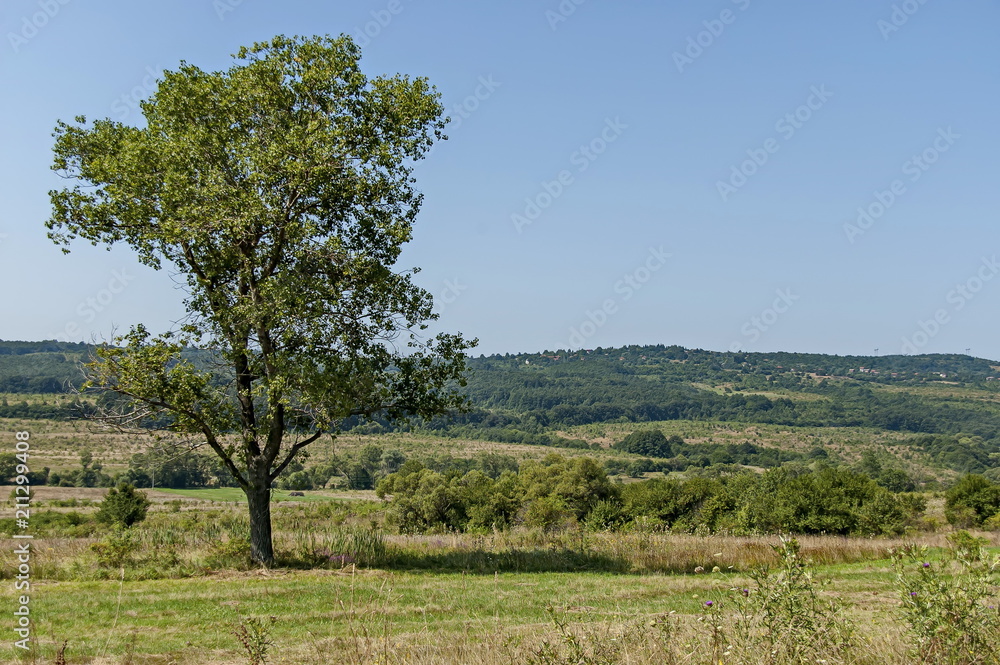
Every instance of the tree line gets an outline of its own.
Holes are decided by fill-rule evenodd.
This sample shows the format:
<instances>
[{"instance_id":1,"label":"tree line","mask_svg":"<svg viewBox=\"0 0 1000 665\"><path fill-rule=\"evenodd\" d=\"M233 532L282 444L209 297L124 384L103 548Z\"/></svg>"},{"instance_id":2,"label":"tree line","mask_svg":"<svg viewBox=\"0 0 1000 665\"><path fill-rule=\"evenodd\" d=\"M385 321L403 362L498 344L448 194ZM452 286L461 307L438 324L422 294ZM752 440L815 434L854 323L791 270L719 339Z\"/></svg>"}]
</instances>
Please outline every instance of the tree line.
<instances>
[{"instance_id":1,"label":"tree line","mask_svg":"<svg viewBox=\"0 0 1000 665\"><path fill-rule=\"evenodd\" d=\"M404 533L491 531L518 526L554 530L576 525L596 530L645 529L692 533L758 534L779 532L851 535L896 535L905 531L925 508L924 499L918 494L892 492L865 475L849 468L818 465L815 469L776 468L761 474L743 471L714 478L695 476L684 479L658 478L623 484L614 482L597 461L586 457L571 459L553 453L540 461L523 461L518 471L505 471L496 479L476 470L465 473L434 471L413 460L379 482L375 491L388 501L388 522Z\"/></svg>"}]
</instances>

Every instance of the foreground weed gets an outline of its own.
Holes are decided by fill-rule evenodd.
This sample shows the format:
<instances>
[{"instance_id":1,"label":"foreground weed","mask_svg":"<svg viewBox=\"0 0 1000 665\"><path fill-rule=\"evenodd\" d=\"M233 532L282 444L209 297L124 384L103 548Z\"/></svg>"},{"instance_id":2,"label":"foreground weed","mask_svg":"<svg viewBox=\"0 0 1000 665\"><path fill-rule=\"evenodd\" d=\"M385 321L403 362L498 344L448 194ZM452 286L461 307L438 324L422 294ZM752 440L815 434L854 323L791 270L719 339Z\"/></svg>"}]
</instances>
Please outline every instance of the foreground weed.
<instances>
[{"instance_id":1,"label":"foreground weed","mask_svg":"<svg viewBox=\"0 0 1000 665\"><path fill-rule=\"evenodd\" d=\"M968 531L960 530L950 534L946 538L951 546L951 553L954 558L973 562L983 561L984 547L990 542L985 538L972 536Z\"/></svg>"},{"instance_id":2,"label":"foreground weed","mask_svg":"<svg viewBox=\"0 0 1000 665\"><path fill-rule=\"evenodd\" d=\"M613 665L619 661L618 657L621 645L607 640L593 639L587 640L587 636L582 636L571 630L568 624L555 610L552 606L547 606L546 610L560 637L559 642L555 643L545 640L528 661L529 665ZM589 646L584 643L589 641Z\"/></svg>"},{"instance_id":3,"label":"foreground weed","mask_svg":"<svg viewBox=\"0 0 1000 665\"><path fill-rule=\"evenodd\" d=\"M91 545L91 549L95 554L100 566L111 569L124 567L134 563L133 557L139 550L140 544L130 529L116 529L100 541Z\"/></svg>"},{"instance_id":4,"label":"foreground weed","mask_svg":"<svg viewBox=\"0 0 1000 665\"><path fill-rule=\"evenodd\" d=\"M246 651L248 665L266 665L268 652L275 645L270 636L270 632L277 620L276 616L271 616L266 619L255 617L241 617L240 621L232 631Z\"/></svg>"},{"instance_id":5,"label":"foreground weed","mask_svg":"<svg viewBox=\"0 0 1000 665\"><path fill-rule=\"evenodd\" d=\"M136 629L134 627L130 634L129 640L126 642L124 652L122 658L121 665L134 665L135 661L135 651L138 634Z\"/></svg>"},{"instance_id":6,"label":"foreground weed","mask_svg":"<svg viewBox=\"0 0 1000 665\"><path fill-rule=\"evenodd\" d=\"M648 659L642 662L653 662L671 665L676 662L676 652L674 645L676 626L671 615L657 616L645 624L635 623L626 625L622 631L603 631L596 629L578 632L570 628L569 624L551 605L545 608L559 637L556 641L543 640L541 644L527 659L528 665L613 665L630 661L628 655L631 649L644 653Z\"/></svg>"},{"instance_id":7,"label":"foreground weed","mask_svg":"<svg viewBox=\"0 0 1000 665\"><path fill-rule=\"evenodd\" d=\"M927 548L907 547L891 551L896 574L896 586L902 601L901 612L913 639L913 655L919 663L951 665L998 664L1000 659L996 646L1000 641L1000 613L997 608L997 588L1000 556L990 560L985 550L960 535L952 541L955 546L951 551L951 557L940 562L927 561Z\"/></svg>"},{"instance_id":8,"label":"foreground weed","mask_svg":"<svg viewBox=\"0 0 1000 665\"><path fill-rule=\"evenodd\" d=\"M730 591L730 604L734 609L732 620L732 641L755 660L746 662L791 663L842 662L854 643L854 627L843 617L842 610L836 602L820 596L820 587L826 584L816 580L809 564L800 557L800 547L796 539L783 539L774 548L779 557L777 570L760 569L749 573L757 588L735 588ZM724 621L715 610L707 613L711 620L713 653L720 655L725 639L722 629Z\"/></svg>"}]
</instances>

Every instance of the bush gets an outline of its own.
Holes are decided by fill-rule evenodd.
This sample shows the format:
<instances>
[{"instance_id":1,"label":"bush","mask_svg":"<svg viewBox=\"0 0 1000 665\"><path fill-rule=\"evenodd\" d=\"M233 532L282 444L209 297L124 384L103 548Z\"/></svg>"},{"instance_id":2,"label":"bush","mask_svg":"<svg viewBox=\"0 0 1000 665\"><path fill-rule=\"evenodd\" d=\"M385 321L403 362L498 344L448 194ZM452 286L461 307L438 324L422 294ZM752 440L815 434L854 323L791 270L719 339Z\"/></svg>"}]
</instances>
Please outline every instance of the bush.
<instances>
[{"instance_id":1,"label":"bush","mask_svg":"<svg viewBox=\"0 0 1000 665\"><path fill-rule=\"evenodd\" d=\"M108 535L100 541L91 545L91 549L96 555L100 566L108 568L120 568L133 563L132 556L139 550L140 542L133 537L133 533L129 531L119 531Z\"/></svg>"},{"instance_id":2,"label":"bush","mask_svg":"<svg viewBox=\"0 0 1000 665\"><path fill-rule=\"evenodd\" d=\"M556 499L577 520L583 521L592 508L599 502L615 497L617 493L617 487L612 484L601 466L589 457L567 459L559 455L550 454L540 462L528 461L522 464L519 475L519 482L523 490L524 499L528 502L545 497Z\"/></svg>"},{"instance_id":3,"label":"bush","mask_svg":"<svg viewBox=\"0 0 1000 665\"><path fill-rule=\"evenodd\" d=\"M683 444L683 440L675 435L668 440L660 430L640 430L627 435L624 439L613 446L615 449L648 457L667 458L672 456L672 445Z\"/></svg>"},{"instance_id":4,"label":"bush","mask_svg":"<svg viewBox=\"0 0 1000 665\"><path fill-rule=\"evenodd\" d=\"M894 493L911 492L915 491L916 485L910 476L903 471L898 469L889 469L881 472L875 479L878 485Z\"/></svg>"},{"instance_id":5,"label":"bush","mask_svg":"<svg viewBox=\"0 0 1000 665\"><path fill-rule=\"evenodd\" d=\"M145 493L137 490L133 485L122 484L109 490L96 514L96 518L100 522L123 528L127 528L145 519L150 502Z\"/></svg>"},{"instance_id":6,"label":"bush","mask_svg":"<svg viewBox=\"0 0 1000 665\"><path fill-rule=\"evenodd\" d=\"M1000 485L995 485L982 475L968 474L959 480L946 494L946 517L951 524L961 527L980 526L987 520L1000 512Z\"/></svg>"},{"instance_id":7,"label":"bush","mask_svg":"<svg viewBox=\"0 0 1000 665\"><path fill-rule=\"evenodd\" d=\"M610 531L615 530L621 527L623 522L622 507L618 501L606 500L597 503L587 516L586 523L587 528L593 531Z\"/></svg>"},{"instance_id":8,"label":"bush","mask_svg":"<svg viewBox=\"0 0 1000 665\"><path fill-rule=\"evenodd\" d=\"M559 497L551 495L539 497L528 504L524 514L524 524L528 527L539 528L547 532L558 531L570 527L576 521L573 513L567 508L565 502Z\"/></svg>"},{"instance_id":9,"label":"bush","mask_svg":"<svg viewBox=\"0 0 1000 665\"><path fill-rule=\"evenodd\" d=\"M602 467L590 458L567 459L557 455L549 455L542 461L525 461L518 474L504 470L496 480L478 469L460 475L456 469L443 474L428 468L413 460L407 461L398 471L380 480L375 489L380 498L391 497L387 514L389 521L405 534L433 531L486 531L509 528L520 518L526 524L550 530L565 524L582 521L596 504L616 497L617 489L608 479Z\"/></svg>"},{"instance_id":10,"label":"bush","mask_svg":"<svg viewBox=\"0 0 1000 665\"><path fill-rule=\"evenodd\" d=\"M986 530L996 532L1000 532L1000 512L992 517L983 522L983 528Z\"/></svg>"},{"instance_id":11,"label":"bush","mask_svg":"<svg viewBox=\"0 0 1000 665\"><path fill-rule=\"evenodd\" d=\"M1000 567L1000 559L988 560L984 550L975 546L977 540L966 533L954 539L953 560L933 563L926 560L926 548L907 547L892 553L898 590L902 603L901 611L914 641L913 648L916 662L961 665L998 662L996 645L1000 639L1000 613L996 612L993 592Z\"/></svg>"},{"instance_id":12,"label":"bush","mask_svg":"<svg viewBox=\"0 0 1000 665\"><path fill-rule=\"evenodd\" d=\"M309 490L315 489L315 485L312 476L308 471L300 470L280 479L277 486L282 489L298 491Z\"/></svg>"},{"instance_id":13,"label":"bush","mask_svg":"<svg viewBox=\"0 0 1000 665\"><path fill-rule=\"evenodd\" d=\"M265 619L258 617L242 617L239 623L234 626L233 633L246 651L248 665L267 665L268 659L268 651L275 645L269 634L278 618L273 615Z\"/></svg>"}]
</instances>

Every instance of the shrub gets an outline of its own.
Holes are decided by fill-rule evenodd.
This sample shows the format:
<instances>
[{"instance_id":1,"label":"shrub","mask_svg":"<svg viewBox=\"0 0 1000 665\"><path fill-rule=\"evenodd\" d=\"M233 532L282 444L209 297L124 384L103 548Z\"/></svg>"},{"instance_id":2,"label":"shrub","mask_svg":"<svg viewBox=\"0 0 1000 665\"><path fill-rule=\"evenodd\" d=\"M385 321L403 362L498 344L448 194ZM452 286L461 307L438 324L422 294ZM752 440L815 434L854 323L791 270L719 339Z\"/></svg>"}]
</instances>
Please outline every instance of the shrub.
<instances>
[{"instance_id":1,"label":"shrub","mask_svg":"<svg viewBox=\"0 0 1000 665\"><path fill-rule=\"evenodd\" d=\"M615 497L618 489L610 482L603 468L591 458L584 458L567 459L559 455L550 454L540 462L528 461L522 464L519 475L519 481L525 501L532 501L545 497L555 498L578 520L584 520L589 511L600 501Z\"/></svg>"},{"instance_id":2,"label":"shrub","mask_svg":"<svg viewBox=\"0 0 1000 665\"><path fill-rule=\"evenodd\" d=\"M466 526L468 530L489 531L495 529L504 529L513 525L521 508L522 494L516 473L505 471L495 480L478 471L471 471L463 477L462 482L465 488L465 496L467 503L468 522Z\"/></svg>"},{"instance_id":3,"label":"shrub","mask_svg":"<svg viewBox=\"0 0 1000 665\"><path fill-rule=\"evenodd\" d=\"M623 520L622 507L617 501L599 501L593 508L588 515L586 522L587 527L592 531L613 530L619 528L622 524Z\"/></svg>"},{"instance_id":4,"label":"shrub","mask_svg":"<svg viewBox=\"0 0 1000 665\"><path fill-rule=\"evenodd\" d=\"M992 517L983 522L983 528L989 531L1000 532L1000 512Z\"/></svg>"},{"instance_id":5,"label":"shrub","mask_svg":"<svg viewBox=\"0 0 1000 665\"><path fill-rule=\"evenodd\" d=\"M559 530L570 526L575 520L573 513L568 509L565 503L560 497L550 495L540 497L531 501L527 506L524 515L524 524L530 527L539 528L547 532Z\"/></svg>"},{"instance_id":6,"label":"shrub","mask_svg":"<svg viewBox=\"0 0 1000 665\"><path fill-rule=\"evenodd\" d=\"M386 517L403 533L419 533L434 529L462 530L467 522L466 504L460 479L448 477L424 467L414 471L404 465L404 469L381 480L375 489L380 499L392 495Z\"/></svg>"},{"instance_id":7,"label":"shrub","mask_svg":"<svg viewBox=\"0 0 1000 665\"><path fill-rule=\"evenodd\" d=\"M898 469L889 469L882 471L875 479L878 485L894 493L908 492L912 492L916 489L916 485L910 476L903 471Z\"/></svg>"},{"instance_id":8,"label":"shrub","mask_svg":"<svg viewBox=\"0 0 1000 665\"><path fill-rule=\"evenodd\" d=\"M1000 638L1000 618L993 593L1000 567L1000 558L989 561L981 548L974 547L976 539L966 534L954 540L953 559L933 563L926 560L927 548L906 547L891 553L896 573L896 586L902 602L900 611L909 628L915 659L923 663L947 663L951 665L970 665L974 663L1000 663L996 646Z\"/></svg>"},{"instance_id":9,"label":"shrub","mask_svg":"<svg viewBox=\"0 0 1000 665\"><path fill-rule=\"evenodd\" d=\"M95 553L100 566L110 568L120 568L132 563L132 555L139 550L140 544L138 540L134 538L132 532L123 530L110 533L102 540L90 546L91 550Z\"/></svg>"},{"instance_id":10,"label":"shrub","mask_svg":"<svg viewBox=\"0 0 1000 665\"><path fill-rule=\"evenodd\" d=\"M27 496L28 502L37 505L35 498L36 495L34 486L28 485L25 491L23 484L12 488L8 496L11 502L16 503L20 497L23 503L24 497Z\"/></svg>"},{"instance_id":11,"label":"shrub","mask_svg":"<svg viewBox=\"0 0 1000 665\"><path fill-rule=\"evenodd\" d=\"M678 481L666 479L653 479L644 482L625 485L621 490L624 517L633 519L652 518L666 524L671 524L690 509L682 495L682 485Z\"/></svg>"},{"instance_id":12,"label":"shrub","mask_svg":"<svg viewBox=\"0 0 1000 665\"><path fill-rule=\"evenodd\" d=\"M983 557L984 547L989 543L988 539L979 537L974 537L967 531L963 530L959 530L945 537L951 545L950 549L953 557L957 560L975 562L981 561Z\"/></svg>"},{"instance_id":13,"label":"shrub","mask_svg":"<svg viewBox=\"0 0 1000 665\"><path fill-rule=\"evenodd\" d=\"M951 524L958 526L980 526L988 519L1000 512L1000 485L995 485L982 475L968 474L959 480L946 494L946 516Z\"/></svg>"},{"instance_id":14,"label":"shrub","mask_svg":"<svg viewBox=\"0 0 1000 665\"><path fill-rule=\"evenodd\" d=\"M122 484L115 488L110 488L96 514L97 521L123 528L127 528L145 519L150 502L145 493L137 490L133 485Z\"/></svg>"},{"instance_id":15,"label":"shrub","mask_svg":"<svg viewBox=\"0 0 1000 665\"><path fill-rule=\"evenodd\" d=\"M299 491L315 489L314 481L310 473L304 470L300 470L290 474L280 479L277 486L282 489Z\"/></svg>"},{"instance_id":16,"label":"shrub","mask_svg":"<svg viewBox=\"0 0 1000 665\"><path fill-rule=\"evenodd\" d=\"M683 444L683 440L675 435L668 440L660 430L640 430L627 435L624 439L613 446L615 449L648 457L667 458L672 457L672 444Z\"/></svg>"}]
</instances>

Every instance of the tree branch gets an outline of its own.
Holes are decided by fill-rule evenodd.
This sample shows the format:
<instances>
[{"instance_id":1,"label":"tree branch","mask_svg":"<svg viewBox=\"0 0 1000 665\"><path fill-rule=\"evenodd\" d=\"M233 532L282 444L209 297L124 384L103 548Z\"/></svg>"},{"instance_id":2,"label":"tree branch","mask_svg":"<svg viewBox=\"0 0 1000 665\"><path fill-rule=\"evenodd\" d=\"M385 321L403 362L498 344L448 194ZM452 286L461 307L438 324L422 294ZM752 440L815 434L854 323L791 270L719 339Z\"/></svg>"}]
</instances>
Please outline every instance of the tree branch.
<instances>
[{"instance_id":1,"label":"tree branch","mask_svg":"<svg viewBox=\"0 0 1000 665\"><path fill-rule=\"evenodd\" d=\"M270 475L270 480L274 481L288 465L299 451L315 441L322 436L323 432L317 432L304 440L293 445L283 460Z\"/></svg>"}]
</instances>

